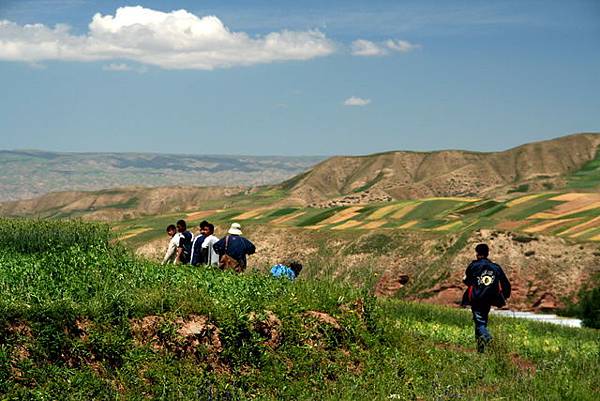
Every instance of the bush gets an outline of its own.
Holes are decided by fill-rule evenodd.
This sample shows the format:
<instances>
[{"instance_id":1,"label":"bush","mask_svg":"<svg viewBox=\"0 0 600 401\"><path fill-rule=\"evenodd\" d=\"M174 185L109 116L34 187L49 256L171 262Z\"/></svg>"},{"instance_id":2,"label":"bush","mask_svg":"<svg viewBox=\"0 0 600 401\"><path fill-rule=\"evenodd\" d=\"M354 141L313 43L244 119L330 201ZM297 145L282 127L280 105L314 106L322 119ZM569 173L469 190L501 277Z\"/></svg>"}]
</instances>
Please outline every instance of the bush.
<instances>
[{"instance_id":1,"label":"bush","mask_svg":"<svg viewBox=\"0 0 600 401\"><path fill-rule=\"evenodd\" d=\"M77 246L85 250L96 248L106 248L111 240L110 228L107 224L101 223L86 222L79 220L59 220L37 219L5 218L0 218L0 249L8 250L26 254L57 250L73 246Z\"/></svg>"}]
</instances>

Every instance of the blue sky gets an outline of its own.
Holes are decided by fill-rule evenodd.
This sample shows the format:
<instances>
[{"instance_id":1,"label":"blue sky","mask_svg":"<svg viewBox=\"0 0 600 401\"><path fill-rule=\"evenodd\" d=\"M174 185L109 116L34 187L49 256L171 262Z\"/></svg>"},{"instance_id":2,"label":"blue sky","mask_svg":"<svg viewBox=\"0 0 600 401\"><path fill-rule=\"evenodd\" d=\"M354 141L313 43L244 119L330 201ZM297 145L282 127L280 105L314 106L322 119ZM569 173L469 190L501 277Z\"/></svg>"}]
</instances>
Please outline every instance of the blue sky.
<instances>
[{"instance_id":1,"label":"blue sky","mask_svg":"<svg viewBox=\"0 0 600 401\"><path fill-rule=\"evenodd\" d=\"M166 1L0 0L0 109L0 149L32 148L61 151L138 151L210 154L297 155L363 154L397 149L404 150L466 149L486 151L505 149L522 143L586 131L600 130L600 1L453 1L437 2L415 1ZM140 6L119 15L115 11L125 6ZM133 18L142 31L128 29ZM55 28L56 23L67 25L71 28Z\"/></svg>"}]
</instances>

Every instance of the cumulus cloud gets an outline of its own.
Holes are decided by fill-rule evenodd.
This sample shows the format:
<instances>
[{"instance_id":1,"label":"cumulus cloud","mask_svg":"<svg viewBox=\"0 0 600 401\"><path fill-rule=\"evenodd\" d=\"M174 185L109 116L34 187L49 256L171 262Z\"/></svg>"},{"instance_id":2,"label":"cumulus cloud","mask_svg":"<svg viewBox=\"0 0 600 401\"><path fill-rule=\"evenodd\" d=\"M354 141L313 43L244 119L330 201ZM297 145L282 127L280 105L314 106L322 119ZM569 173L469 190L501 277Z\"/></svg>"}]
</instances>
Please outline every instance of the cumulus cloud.
<instances>
[{"instance_id":1,"label":"cumulus cloud","mask_svg":"<svg viewBox=\"0 0 600 401\"><path fill-rule=\"evenodd\" d=\"M371 100L353 96L344 101L343 104L346 106L365 106L371 103Z\"/></svg>"},{"instance_id":2,"label":"cumulus cloud","mask_svg":"<svg viewBox=\"0 0 600 401\"><path fill-rule=\"evenodd\" d=\"M31 63L46 60L92 61L117 59L134 61L167 69L211 69L290 60L306 60L330 54L336 49L334 43L318 30L273 32L262 36L251 36L243 32L233 32L216 16L199 17L185 10L179 10L166 13L138 6L117 8L115 15L94 15L86 35L74 35L69 26L61 24L51 27L40 24L21 25L5 20L0 20L0 60L22 61Z\"/></svg>"},{"instance_id":3,"label":"cumulus cloud","mask_svg":"<svg viewBox=\"0 0 600 401\"><path fill-rule=\"evenodd\" d=\"M351 54L357 56L382 56L390 54L390 52L400 52L405 53L416 49L420 47L420 45L411 43L404 40L397 40L389 39L383 42L378 42L378 43L362 39L359 39L352 42L351 47Z\"/></svg>"}]
</instances>

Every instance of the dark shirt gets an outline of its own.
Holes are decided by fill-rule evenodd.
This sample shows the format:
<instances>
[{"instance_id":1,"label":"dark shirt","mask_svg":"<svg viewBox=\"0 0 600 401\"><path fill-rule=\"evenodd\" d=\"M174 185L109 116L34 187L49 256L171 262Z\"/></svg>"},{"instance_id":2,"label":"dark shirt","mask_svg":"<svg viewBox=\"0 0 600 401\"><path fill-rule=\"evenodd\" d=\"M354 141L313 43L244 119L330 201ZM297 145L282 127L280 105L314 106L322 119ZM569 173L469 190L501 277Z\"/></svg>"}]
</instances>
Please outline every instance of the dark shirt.
<instances>
[{"instance_id":1,"label":"dark shirt","mask_svg":"<svg viewBox=\"0 0 600 401\"><path fill-rule=\"evenodd\" d=\"M216 242L213 246L214 251L221 257L226 254L238 261L245 268L247 264L246 255L254 254L256 250L254 244L244 237L236 235L229 235ZM227 242L227 250L226 247L226 240Z\"/></svg>"},{"instance_id":2,"label":"dark shirt","mask_svg":"<svg viewBox=\"0 0 600 401\"><path fill-rule=\"evenodd\" d=\"M190 264L196 266L203 265L207 264L207 252L202 249L202 245L206 237L204 235L200 235L194 239L192 247L192 251L191 260Z\"/></svg>"},{"instance_id":3,"label":"dark shirt","mask_svg":"<svg viewBox=\"0 0 600 401\"><path fill-rule=\"evenodd\" d=\"M511 285L501 267L497 264L492 262L486 258L471 261L465 272L465 278L463 281L468 287L463 298L463 304L469 304L473 306L482 305L491 305L500 307L504 306L511 293Z\"/></svg>"},{"instance_id":4,"label":"dark shirt","mask_svg":"<svg viewBox=\"0 0 600 401\"><path fill-rule=\"evenodd\" d=\"M178 248L182 248L183 250L180 258L180 262L184 264L189 263L190 259L193 235L190 231L186 231L181 233L180 240Z\"/></svg>"}]
</instances>

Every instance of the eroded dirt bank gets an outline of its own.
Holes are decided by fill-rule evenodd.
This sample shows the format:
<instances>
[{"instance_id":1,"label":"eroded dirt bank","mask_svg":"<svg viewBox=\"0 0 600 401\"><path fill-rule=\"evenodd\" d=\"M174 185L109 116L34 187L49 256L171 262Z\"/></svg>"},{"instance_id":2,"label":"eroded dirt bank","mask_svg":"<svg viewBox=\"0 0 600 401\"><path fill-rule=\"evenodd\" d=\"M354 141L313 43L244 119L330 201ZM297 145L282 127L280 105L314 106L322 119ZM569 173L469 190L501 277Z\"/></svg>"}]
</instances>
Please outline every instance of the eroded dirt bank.
<instances>
[{"instance_id":1,"label":"eroded dirt bank","mask_svg":"<svg viewBox=\"0 0 600 401\"><path fill-rule=\"evenodd\" d=\"M568 242L561 238L535 235L523 235L507 231L479 230L466 237L459 234L440 235L426 232L388 230L332 232L328 230L316 230L293 228L261 227L249 227L245 233L257 246L257 254L249 258L251 268L266 272L269 266L289 258L300 260L305 266L302 276L330 278L372 288L377 296L400 296L438 304L455 305L460 301L464 287L462 280L465 268L474 257L473 249L477 243L484 242L489 244L491 251L490 258L502 266L513 284L513 295L508 305L512 310L529 311L551 311L563 306L566 299L572 299L580 287L596 272L600 271L600 249L597 244ZM167 241L159 239L140 246L137 250L139 255L159 260ZM217 234L225 233L225 227L218 227Z\"/></svg>"}]
</instances>

